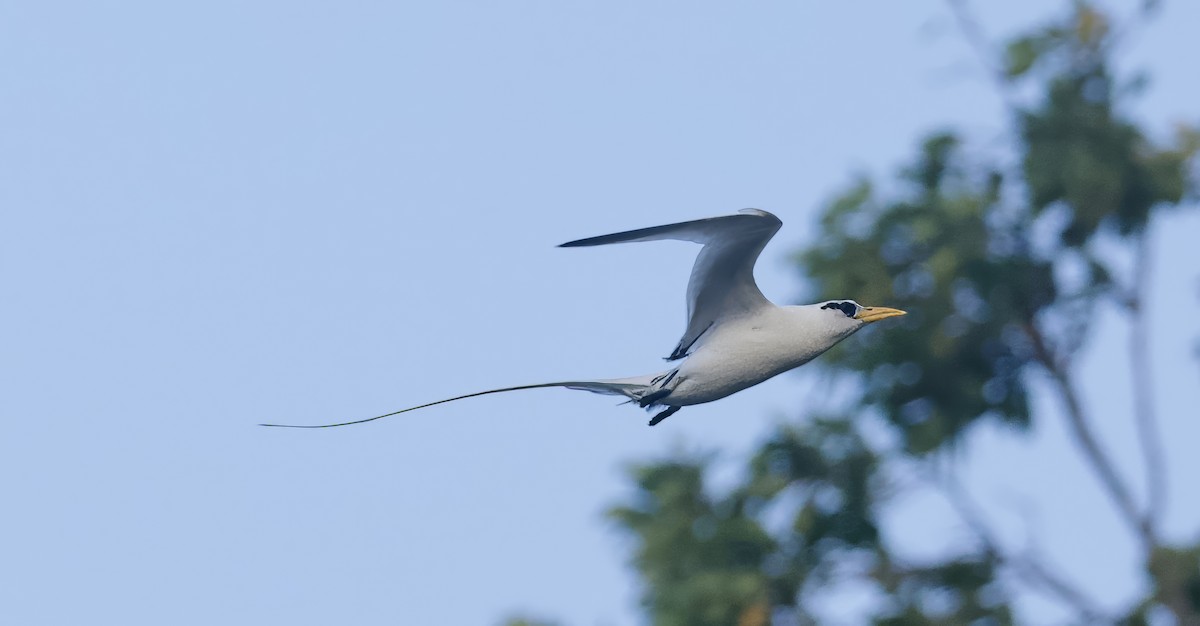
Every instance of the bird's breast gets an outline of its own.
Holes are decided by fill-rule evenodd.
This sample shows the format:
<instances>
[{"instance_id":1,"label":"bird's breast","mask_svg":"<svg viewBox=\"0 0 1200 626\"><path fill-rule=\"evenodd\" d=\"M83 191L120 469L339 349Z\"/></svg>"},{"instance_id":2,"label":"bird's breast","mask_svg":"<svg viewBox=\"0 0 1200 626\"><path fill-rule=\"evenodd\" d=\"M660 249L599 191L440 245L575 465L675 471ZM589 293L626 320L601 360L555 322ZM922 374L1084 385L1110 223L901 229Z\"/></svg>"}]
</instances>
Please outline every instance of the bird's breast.
<instances>
[{"instance_id":1,"label":"bird's breast","mask_svg":"<svg viewBox=\"0 0 1200 626\"><path fill-rule=\"evenodd\" d=\"M710 402L743 390L810 361L829 348L786 329L759 321L723 329L711 335L703 344L697 346L679 369L680 382L670 395L671 403L680 405Z\"/></svg>"}]
</instances>

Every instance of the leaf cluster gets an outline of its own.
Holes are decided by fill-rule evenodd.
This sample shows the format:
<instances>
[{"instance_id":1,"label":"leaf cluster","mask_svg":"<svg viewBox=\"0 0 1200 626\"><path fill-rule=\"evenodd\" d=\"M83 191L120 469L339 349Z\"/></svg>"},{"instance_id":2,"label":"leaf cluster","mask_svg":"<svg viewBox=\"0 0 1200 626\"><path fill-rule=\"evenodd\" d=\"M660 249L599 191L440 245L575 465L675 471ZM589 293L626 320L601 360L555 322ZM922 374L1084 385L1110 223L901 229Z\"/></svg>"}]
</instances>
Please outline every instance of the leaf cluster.
<instances>
[{"instance_id":1,"label":"leaf cluster","mask_svg":"<svg viewBox=\"0 0 1200 626\"><path fill-rule=\"evenodd\" d=\"M1012 624L1017 583L1046 589L1085 622L1097 620L1094 608L1069 584L1036 567L1019 568L982 530L973 545L947 547L945 558L929 563L906 562L895 548L904 539L885 532L881 513L895 487L887 481L892 469L956 448L974 425L991 422L1022 430L1042 418L1031 406L1032 384L1050 378L1067 394L1073 356L1089 340L1094 309L1106 302L1126 304L1134 291L1110 251L1133 251L1158 213L1197 196L1194 167L1200 132L1183 126L1170 141L1157 142L1124 111L1125 99L1137 93L1115 79L1112 68L1121 30L1093 5L1076 1L1060 19L1014 38L1004 49L1004 81L1033 84L1034 100L1011 110L1011 152L972 154L967 141L951 130L929 134L896 183L885 188L864 177L827 203L813 244L795 256L807 283L806 301L853 298L864 304L903 308L910 314L854 335L818 361L828 375L854 381L854 396L822 417L811 415L770 435L748 461L742 481L719 494L705 486L706 458L682 457L639 466L632 472L636 495L612 511L613 519L636 541L634 564L644 581L644 606L657 626L818 623L813 600L846 583L870 589L866 619L878 625ZM1124 619L1143 624L1154 607L1166 607L1183 623L1200 617L1200 548L1154 546L1145 566L1156 587ZM870 446L862 430L881 426L888 436Z\"/></svg>"},{"instance_id":2,"label":"leaf cluster","mask_svg":"<svg viewBox=\"0 0 1200 626\"><path fill-rule=\"evenodd\" d=\"M962 161L959 138L944 132L927 139L916 162L904 175L908 197L880 202L870 184L863 181L833 202L823 216L820 240L798 257L812 280L813 300L852 296L861 302L898 307L910 313L888 329L868 328L825 357L822 365L837 372L858 374L863 384L860 408L877 410L893 425L910 453L923 454L937 449L979 419L993 418L1018 427L1029 424L1028 392L1020 372L1035 357L1022 330L1059 296L1051 262L1031 253L1029 220L1004 209L1001 194L1004 178L998 170L971 171Z\"/></svg>"},{"instance_id":3,"label":"leaf cluster","mask_svg":"<svg viewBox=\"0 0 1200 626\"><path fill-rule=\"evenodd\" d=\"M766 440L749 464L749 474L738 487L718 496L704 484L708 458L693 457L635 467L631 472L637 488L631 504L612 509L611 516L638 539L634 563L646 581L643 604L655 625L752 625L772 623L810 624L817 621L807 603L846 580L867 581L879 597L865 619L877 624L962 624L985 618L996 624L1011 624L1011 609L994 579L998 560L985 550L968 550L943 563L908 563L890 553L879 529L879 508L888 492L878 469L882 460L848 420L819 419L805 425L782 427Z\"/></svg>"}]
</instances>

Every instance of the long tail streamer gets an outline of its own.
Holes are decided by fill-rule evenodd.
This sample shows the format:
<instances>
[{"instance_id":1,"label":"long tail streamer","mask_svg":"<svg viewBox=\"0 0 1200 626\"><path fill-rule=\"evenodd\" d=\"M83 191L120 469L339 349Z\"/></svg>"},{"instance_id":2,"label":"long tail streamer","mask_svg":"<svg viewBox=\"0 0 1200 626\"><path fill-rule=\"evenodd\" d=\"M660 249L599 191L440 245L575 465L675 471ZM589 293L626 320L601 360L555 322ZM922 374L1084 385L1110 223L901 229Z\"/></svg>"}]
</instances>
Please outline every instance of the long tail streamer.
<instances>
[{"instance_id":1,"label":"long tail streamer","mask_svg":"<svg viewBox=\"0 0 1200 626\"><path fill-rule=\"evenodd\" d=\"M264 423L259 426L286 428L304 428L309 429L338 427L364 423L412 411L458 400L485 395L504 392L540 388L567 386L568 383L544 383L538 384L518 386L484 391L455 397L404 409L390 413L365 419L340 423L317 425L272 424Z\"/></svg>"}]
</instances>

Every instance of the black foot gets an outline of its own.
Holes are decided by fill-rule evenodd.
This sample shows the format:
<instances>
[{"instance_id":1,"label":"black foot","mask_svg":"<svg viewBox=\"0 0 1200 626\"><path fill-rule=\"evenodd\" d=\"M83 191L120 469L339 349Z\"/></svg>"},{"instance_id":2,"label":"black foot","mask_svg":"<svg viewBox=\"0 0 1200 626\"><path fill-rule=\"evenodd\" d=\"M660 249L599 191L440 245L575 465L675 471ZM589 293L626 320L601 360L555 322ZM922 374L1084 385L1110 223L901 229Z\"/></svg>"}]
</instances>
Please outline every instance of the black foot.
<instances>
[{"instance_id":1,"label":"black foot","mask_svg":"<svg viewBox=\"0 0 1200 626\"><path fill-rule=\"evenodd\" d=\"M672 390L664 389L659 389L639 399L638 402L639 407L646 408L670 394Z\"/></svg>"},{"instance_id":2,"label":"black foot","mask_svg":"<svg viewBox=\"0 0 1200 626\"><path fill-rule=\"evenodd\" d=\"M676 406L672 406L654 416L649 422L649 426L654 426L676 412L679 411L681 407Z\"/></svg>"}]
</instances>

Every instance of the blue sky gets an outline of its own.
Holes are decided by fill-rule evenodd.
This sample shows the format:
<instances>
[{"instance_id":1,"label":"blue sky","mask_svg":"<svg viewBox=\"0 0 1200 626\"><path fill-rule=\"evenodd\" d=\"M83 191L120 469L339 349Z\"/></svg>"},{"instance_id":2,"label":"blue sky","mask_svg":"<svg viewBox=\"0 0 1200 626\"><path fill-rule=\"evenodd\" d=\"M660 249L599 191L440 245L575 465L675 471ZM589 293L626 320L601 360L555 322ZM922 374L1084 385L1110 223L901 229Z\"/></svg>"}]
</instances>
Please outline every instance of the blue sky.
<instances>
[{"instance_id":1,"label":"blue sky","mask_svg":"<svg viewBox=\"0 0 1200 626\"><path fill-rule=\"evenodd\" d=\"M362 417L494 386L653 371L682 330L684 286L695 248L672 243L577 250L553 248L568 239L758 207L778 213L786 227L763 255L757 276L768 297L792 302L804 288L786 258L811 238L816 207L860 172L889 176L926 131L954 124L985 145L1001 131L999 103L939 1L911 3L695 2L8 3L0 6L0 172L0 284L4 288L0 472L7 527L0 548L0 620L6 623L239 624L489 624L522 610L580 625L638 624L636 581L625 567L630 547L600 516L627 491L624 464L691 447L715 448L731 459L810 403L819 382L803 369L712 405L693 407L650 430L642 413L603 397L553 390L481 398L355 428L320 431L260 430L258 421L328 422ZM1106 603L1118 604L1139 584L1129 543L1064 438L1061 420L1049 419L1031 436L980 430L961 470L1016 546L1034 543ZM1173 470L1172 537L1194 537L1200 508L1183 477L1197 475L1199 376L1195 359L1199 221L1193 206L1158 228L1153 310L1156 381ZM1165 134L1174 120L1197 120L1194 36L1200 5L1177 1L1133 44L1132 60L1156 79L1135 113ZM1138 468L1129 417L1124 328L1102 311L1101 333L1082 366L1083 383L1121 464ZM936 553L966 535L931 496L899 500L890 514L913 555ZM1039 18L1045 3L1026 1L989 6L980 19L996 34ZM1053 619L1054 612L1034 599L1023 608L1032 619Z\"/></svg>"}]
</instances>

